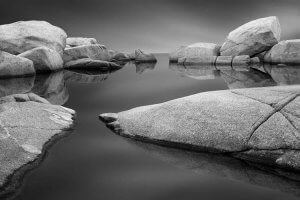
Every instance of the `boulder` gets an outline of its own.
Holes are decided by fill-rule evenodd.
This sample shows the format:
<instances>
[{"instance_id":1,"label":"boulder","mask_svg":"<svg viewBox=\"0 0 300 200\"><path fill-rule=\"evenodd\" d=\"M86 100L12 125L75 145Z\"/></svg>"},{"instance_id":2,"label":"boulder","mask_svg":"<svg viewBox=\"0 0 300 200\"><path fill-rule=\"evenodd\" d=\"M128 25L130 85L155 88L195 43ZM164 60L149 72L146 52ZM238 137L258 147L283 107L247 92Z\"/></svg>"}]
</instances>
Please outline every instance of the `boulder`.
<instances>
[{"instance_id":1,"label":"boulder","mask_svg":"<svg viewBox=\"0 0 300 200\"><path fill-rule=\"evenodd\" d=\"M185 56L184 55L184 54L186 46L180 46L180 47L173 52L172 51L169 55L169 58L170 62L178 62L178 59Z\"/></svg>"},{"instance_id":2,"label":"boulder","mask_svg":"<svg viewBox=\"0 0 300 200\"><path fill-rule=\"evenodd\" d=\"M110 59L110 57L108 51L105 46L97 44L92 44L94 45L85 45L69 48L64 49L63 60L65 63L72 60L75 60L83 58L89 58L95 60L109 61Z\"/></svg>"},{"instance_id":3,"label":"boulder","mask_svg":"<svg viewBox=\"0 0 300 200\"><path fill-rule=\"evenodd\" d=\"M37 72L46 71L55 71L63 68L63 61L61 55L55 51L46 47L39 47L32 49L22 53L17 56L22 57L23 57L33 61L34 67Z\"/></svg>"},{"instance_id":4,"label":"boulder","mask_svg":"<svg viewBox=\"0 0 300 200\"><path fill-rule=\"evenodd\" d=\"M68 37L66 40L66 44L71 47L81 46L83 45L87 45L98 44L97 40L95 38L91 38L77 37Z\"/></svg>"},{"instance_id":5,"label":"boulder","mask_svg":"<svg viewBox=\"0 0 300 200\"><path fill-rule=\"evenodd\" d=\"M215 64L218 57L219 56L206 56L202 57L187 57L179 58L178 60L178 64L191 65L213 65Z\"/></svg>"},{"instance_id":6,"label":"boulder","mask_svg":"<svg viewBox=\"0 0 300 200\"><path fill-rule=\"evenodd\" d=\"M13 23L0 26L0 50L13 54L19 54L37 47L41 47L44 46L56 51L62 55L64 47L65 49L67 35L66 35L65 31L58 27L54 26L49 23L45 21L21 21Z\"/></svg>"},{"instance_id":7,"label":"boulder","mask_svg":"<svg viewBox=\"0 0 300 200\"><path fill-rule=\"evenodd\" d=\"M0 76L1 78L10 77L24 76L33 75L35 74L35 71L34 66L32 61L26 58L16 56L12 54L6 52L0 51Z\"/></svg>"},{"instance_id":8,"label":"boulder","mask_svg":"<svg viewBox=\"0 0 300 200\"><path fill-rule=\"evenodd\" d=\"M218 153L224 153L245 160L271 166L296 170L300 170L300 139L299 135L300 127L300 85L291 86L253 88L207 92L197 94L177 99L163 103L139 107L118 113L106 113L99 116L102 121L114 132L123 136L158 144L198 151L202 151Z\"/></svg>"},{"instance_id":9,"label":"boulder","mask_svg":"<svg viewBox=\"0 0 300 200\"><path fill-rule=\"evenodd\" d=\"M270 49L264 56L264 62L271 63L277 63L296 64L300 64L300 39L297 39L293 40L288 40L282 41L277 44Z\"/></svg>"},{"instance_id":10,"label":"boulder","mask_svg":"<svg viewBox=\"0 0 300 200\"><path fill-rule=\"evenodd\" d=\"M251 56L260 53L269 49L280 41L281 31L280 25L277 17L272 16L272 17L261 18L247 23L230 32L220 50L222 56L228 56L247 55Z\"/></svg>"},{"instance_id":11,"label":"boulder","mask_svg":"<svg viewBox=\"0 0 300 200\"><path fill-rule=\"evenodd\" d=\"M45 100L33 94L24 94L18 95L8 96L0 99L0 120L1 124L0 135L0 160L1 164L0 169L0 197L3 198L17 190L26 171L27 171L38 165L45 157L46 153L51 145L61 137L72 131L74 122L75 111L61 106L51 105Z\"/></svg>"},{"instance_id":12,"label":"boulder","mask_svg":"<svg viewBox=\"0 0 300 200\"><path fill-rule=\"evenodd\" d=\"M195 57L204 59L204 63L205 62L207 57L210 57L219 56L219 54L220 46L216 44L210 43L195 43L186 47L184 51L184 57L188 59L189 58L195 58Z\"/></svg>"},{"instance_id":13,"label":"boulder","mask_svg":"<svg viewBox=\"0 0 300 200\"><path fill-rule=\"evenodd\" d=\"M233 57L231 56L218 56L216 60L215 66L216 64L217 69L222 67L223 66L230 66L231 68Z\"/></svg>"},{"instance_id":14,"label":"boulder","mask_svg":"<svg viewBox=\"0 0 300 200\"><path fill-rule=\"evenodd\" d=\"M114 62L121 61L128 61L132 59L127 55L127 54L119 52L112 50L107 51L109 52L110 57L110 61Z\"/></svg>"},{"instance_id":15,"label":"boulder","mask_svg":"<svg viewBox=\"0 0 300 200\"><path fill-rule=\"evenodd\" d=\"M138 62L157 62L157 60L155 56L151 53L147 53L139 49L137 50L135 50L135 60Z\"/></svg>"},{"instance_id":16,"label":"boulder","mask_svg":"<svg viewBox=\"0 0 300 200\"><path fill-rule=\"evenodd\" d=\"M238 66L246 66L250 65L251 61L251 60L250 56L246 55L242 55L238 56L235 56L232 61L232 65L233 67Z\"/></svg>"},{"instance_id":17,"label":"boulder","mask_svg":"<svg viewBox=\"0 0 300 200\"><path fill-rule=\"evenodd\" d=\"M76 60L72 60L70 61L65 63L64 68L69 69L85 69L102 70L116 70L121 68L121 66L112 62L110 62L99 60L95 60L88 58L83 58L81 59Z\"/></svg>"}]
</instances>

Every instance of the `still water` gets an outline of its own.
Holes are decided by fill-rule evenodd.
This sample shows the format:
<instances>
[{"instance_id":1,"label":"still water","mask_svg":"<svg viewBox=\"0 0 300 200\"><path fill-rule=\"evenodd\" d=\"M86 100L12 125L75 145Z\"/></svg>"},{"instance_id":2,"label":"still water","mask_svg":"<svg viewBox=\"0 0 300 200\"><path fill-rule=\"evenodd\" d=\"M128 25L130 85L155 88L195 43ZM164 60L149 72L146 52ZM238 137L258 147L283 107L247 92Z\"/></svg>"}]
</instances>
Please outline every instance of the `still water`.
<instances>
[{"instance_id":1,"label":"still water","mask_svg":"<svg viewBox=\"0 0 300 200\"><path fill-rule=\"evenodd\" d=\"M25 80L20 85L26 83L31 90L55 103L74 109L77 113L77 122L74 133L56 142L49 150L47 156L39 166L26 174L16 200L142 200L152 200L207 199L212 200L237 199L242 200L265 199L280 200L299 199L299 183L283 177L278 177L251 167L237 160L220 156L181 151L133 141L115 135L98 120L98 114L108 112L117 112L138 106L157 103L201 92L232 88L247 87L270 86L280 84L299 83L299 68L287 75L273 78L257 70L237 72L229 71L220 72L209 70L200 70L173 65L169 67L167 55L157 55L158 61L156 65L147 64L141 65L128 64L121 69L113 73L92 75L66 71L48 75L41 76L35 79L33 88ZM269 72L275 74L277 69ZM11 88L20 88L16 85Z\"/></svg>"}]
</instances>

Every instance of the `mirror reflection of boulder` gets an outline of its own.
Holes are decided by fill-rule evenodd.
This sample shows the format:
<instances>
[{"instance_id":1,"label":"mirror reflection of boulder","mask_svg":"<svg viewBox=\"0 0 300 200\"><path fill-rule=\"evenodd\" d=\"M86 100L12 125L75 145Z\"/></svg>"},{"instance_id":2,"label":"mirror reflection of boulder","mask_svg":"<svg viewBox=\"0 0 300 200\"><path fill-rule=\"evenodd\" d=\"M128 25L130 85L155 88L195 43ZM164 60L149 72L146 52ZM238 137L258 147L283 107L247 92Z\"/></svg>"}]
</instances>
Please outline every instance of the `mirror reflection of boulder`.
<instances>
[{"instance_id":1,"label":"mirror reflection of boulder","mask_svg":"<svg viewBox=\"0 0 300 200\"><path fill-rule=\"evenodd\" d=\"M83 70L65 70L64 73L64 78L66 82L86 83L99 83L105 81L108 77L110 73L109 71L103 72L104 71L99 71L87 70L89 71Z\"/></svg>"},{"instance_id":2,"label":"mirror reflection of boulder","mask_svg":"<svg viewBox=\"0 0 300 200\"><path fill-rule=\"evenodd\" d=\"M136 62L135 64L136 68L136 72L137 74L141 74L145 72L147 70L154 70L154 69L156 65L156 63L154 62L148 62L150 63L144 62Z\"/></svg>"},{"instance_id":3,"label":"mirror reflection of boulder","mask_svg":"<svg viewBox=\"0 0 300 200\"><path fill-rule=\"evenodd\" d=\"M8 95L17 94L22 94L27 93L31 91L34 85L35 77L33 76L29 76L31 77L24 77L5 79L0 79L0 97L3 97Z\"/></svg>"},{"instance_id":4,"label":"mirror reflection of boulder","mask_svg":"<svg viewBox=\"0 0 300 200\"><path fill-rule=\"evenodd\" d=\"M32 92L46 99L51 103L57 105L62 105L67 102L67 101L69 97L68 91L64 80L64 72L62 71L61 71L49 74L40 74L36 76L34 87L33 86Z\"/></svg>"},{"instance_id":5,"label":"mirror reflection of boulder","mask_svg":"<svg viewBox=\"0 0 300 200\"><path fill-rule=\"evenodd\" d=\"M264 68L265 70L273 79L278 85L287 85L300 84L300 66L296 65L283 65L285 64L276 65L264 64Z\"/></svg>"}]
</instances>

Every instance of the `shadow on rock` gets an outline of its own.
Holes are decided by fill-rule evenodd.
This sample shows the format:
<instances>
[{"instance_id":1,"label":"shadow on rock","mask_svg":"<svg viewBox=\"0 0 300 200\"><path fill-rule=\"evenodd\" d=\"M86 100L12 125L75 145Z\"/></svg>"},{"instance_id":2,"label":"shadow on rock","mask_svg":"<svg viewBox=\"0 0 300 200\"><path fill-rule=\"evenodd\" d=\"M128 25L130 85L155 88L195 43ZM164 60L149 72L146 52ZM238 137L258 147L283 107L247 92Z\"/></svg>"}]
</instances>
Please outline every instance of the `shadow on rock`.
<instances>
[{"instance_id":1,"label":"shadow on rock","mask_svg":"<svg viewBox=\"0 0 300 200\"><path fill-rule=\"evenodd\" d=\"M264 64L264 68L265 70L273 79L278 85L287 85L300 84L300 66L290 65L286 65L282 64L276 65Z\"/></svg>"},{"instance_id":2,"label":"shadow on rock","mask_svg":"<svg viewBox=\"0 0 300 200\"><path fill-rule=\"evenodd\" d=\"M284 192L289 193L295 196L300 196L300 175L287 171L265 168L267 167L252 164L225 155L194 152L160 146L148 143L139 142L134 140L125 139L131 144L145 151L154 157L165 162L172 164L180 168L190 170L195 172L201 174L219 177L242 182Z\"/></svg>"}]
</instances>

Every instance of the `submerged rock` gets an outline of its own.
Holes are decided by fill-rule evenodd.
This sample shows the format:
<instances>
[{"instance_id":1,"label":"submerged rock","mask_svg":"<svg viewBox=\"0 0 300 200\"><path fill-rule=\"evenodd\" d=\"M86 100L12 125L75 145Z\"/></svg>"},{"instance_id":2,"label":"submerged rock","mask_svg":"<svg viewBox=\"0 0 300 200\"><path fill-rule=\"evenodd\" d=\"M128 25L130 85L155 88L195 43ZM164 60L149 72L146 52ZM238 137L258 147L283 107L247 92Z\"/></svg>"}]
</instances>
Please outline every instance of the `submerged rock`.
<instances>
[{"instance_id":1,"label":"submerged rock","mask_svg":"<svg viewBox=\"0 0 300 200\"><path fill-rule=\"evenodd\" d=\"M151 53L147 53L139 49L137 50L135 50L135 60L138 62L157 62L157 60L155 56Z\"/></svg>"},{"instance_id":2,"label":"submerged rock","mask_svg":"<svg viewBox=\"0 0 300 200\"><path fill-rule=\"evenodd\" d=\"M0 160L1 164L0 169L0 197L3 198L12 193L19 185L25 171L29 169L41 161L45 152L47 145L54 141L54 139L72 130L75 111L61 106L51 105L41 98L33 94L26 94L22 95L18 95L8 96L0 99L1 104L0 105L1 110L0 115Z\"/></svg>"},{"instance_id":3,"label":"submerged rock","mask_svg":"<svg viewBox=\"0 0 300 200\"><path fill-rule=\"evenodd\" d=\"M265 87L261 88L218 91L201 93L177 99L163 103L135 108L127 111L112 114L108 113L99 116L102 121L115 132L123 136L134 138L139 140L152 142L165 145L199 151L204 151L220 153L225 153L243 159L268 165L296 170L300 170L300 161L299 156L300 138L299 134L300 128L299 122L300 110L300 85L295 86L275 87Z\"/></svg>"},{"instance_id":4,"label":"submerged rock","mask_svg":"<svg viewBox=\"0 0 300 200\"><path fill-rule=\"evenodd\" d=\"M22 57L23 57L33 61L34 67L36 71L55 71L63 68L63 61L61 55L55 51L46 47L38 47L33 49L32 49L22 53L17 56Z\"/></svg>"},{"instance_id":5,"label":"submerged rock","mask_svg":"<svg viewBox=\"0 0 300 200\"><path fill-rule=\"evenodd\" d=\"M170 62L178 62L178 59L182 57L184 57L185 53L184 55L185 49L187 46L180 46L180 47L173 52L172 51L169 55L169 58Z\"/></svg>"},{"instance_id":6,"label":"submerged rock","mask_svg":"<svg viewBox=\"0 0 300 200\"><path fill-rule=\"evenodd\" d=\"M92 44L94 45L85 45L74 47L64 49L63 60L65 63L70 61L73 60L77 60L83 58L89 58L95 60L109 61L110 59L110 57L108 51L105 46L97 44Z\"/></svg>"},{"instance_id":7,"label":"submerged rock","mask_svg":"<svg viewBox=\"0 0 300 200\"><path fill-rule=\"evenodd\" d=\"M6 52L0 51L0 76L1 78L12 77L23 76L34 75L36 72L32 61L26 58L16 56Z\"/></svg>"},{"instance_id":8,"label":"submerged rock","mask_svg":"<svg viewBox=\"0 0 300 200\"><path fill-rule=\"evenodd\" d=\"M62 55L63 49L65 48L67 35L66 35L65 31L58 27L54 26L49 23L45 21L20 21L10 24L0 25L0 50L13 54L19 54L37 47L41 47L44 46L56 51Z\"/></svg>"},{"instance_id":9,"label":"submerged rock","mask_svg":"<svg viewBox=\"0 0 300 200\"><path fill-rule=\"evenodd\" d=\"M271 63L277 63L296 64L300 64L300 39L295 39L297 40L288 40L282 41L277 44L270 49L264 56L264 62Z\"/></svg>"},{"instance_id":10,"label":"submerged rock","mask_svg":"<svg viewBox=\"0 0 300 200\"><path fill-rule=\"evenodd\" d=\"M72 60L70 61L65 63L64 68L69 69L82 69L105 70L105 71L110 70L116 70L121 68L121 66L117 64L116 63L99 60L95 60L88 58L83 58L81 59L76 60Z\"/></svg>"},{"instance_id":11,"label":"submerged rock","mask_svg":"<svg viewBox=\"0 0 300 200\"><path fill-rule=\"evenodd\" d=\"M68 37L66 40L66 44L70 47L74 47L78 46L87 45L98 44L97 40L95 38L91 38L77 37Z\"/></svg>"},{"instance_id":12,"label":"submerged rock","mask_svg":"<svg viewBox=\"0 0 300 200\"><path fill-rule=\"evenodd\" d=\"M228 56L247 55L251 56L260 53L269 49L280 41L281 31L280 25L277 17L272 16L272 17L261 18L247 23L230 32L220 50L222 56Z\"/></svg>"}]
</instances>

